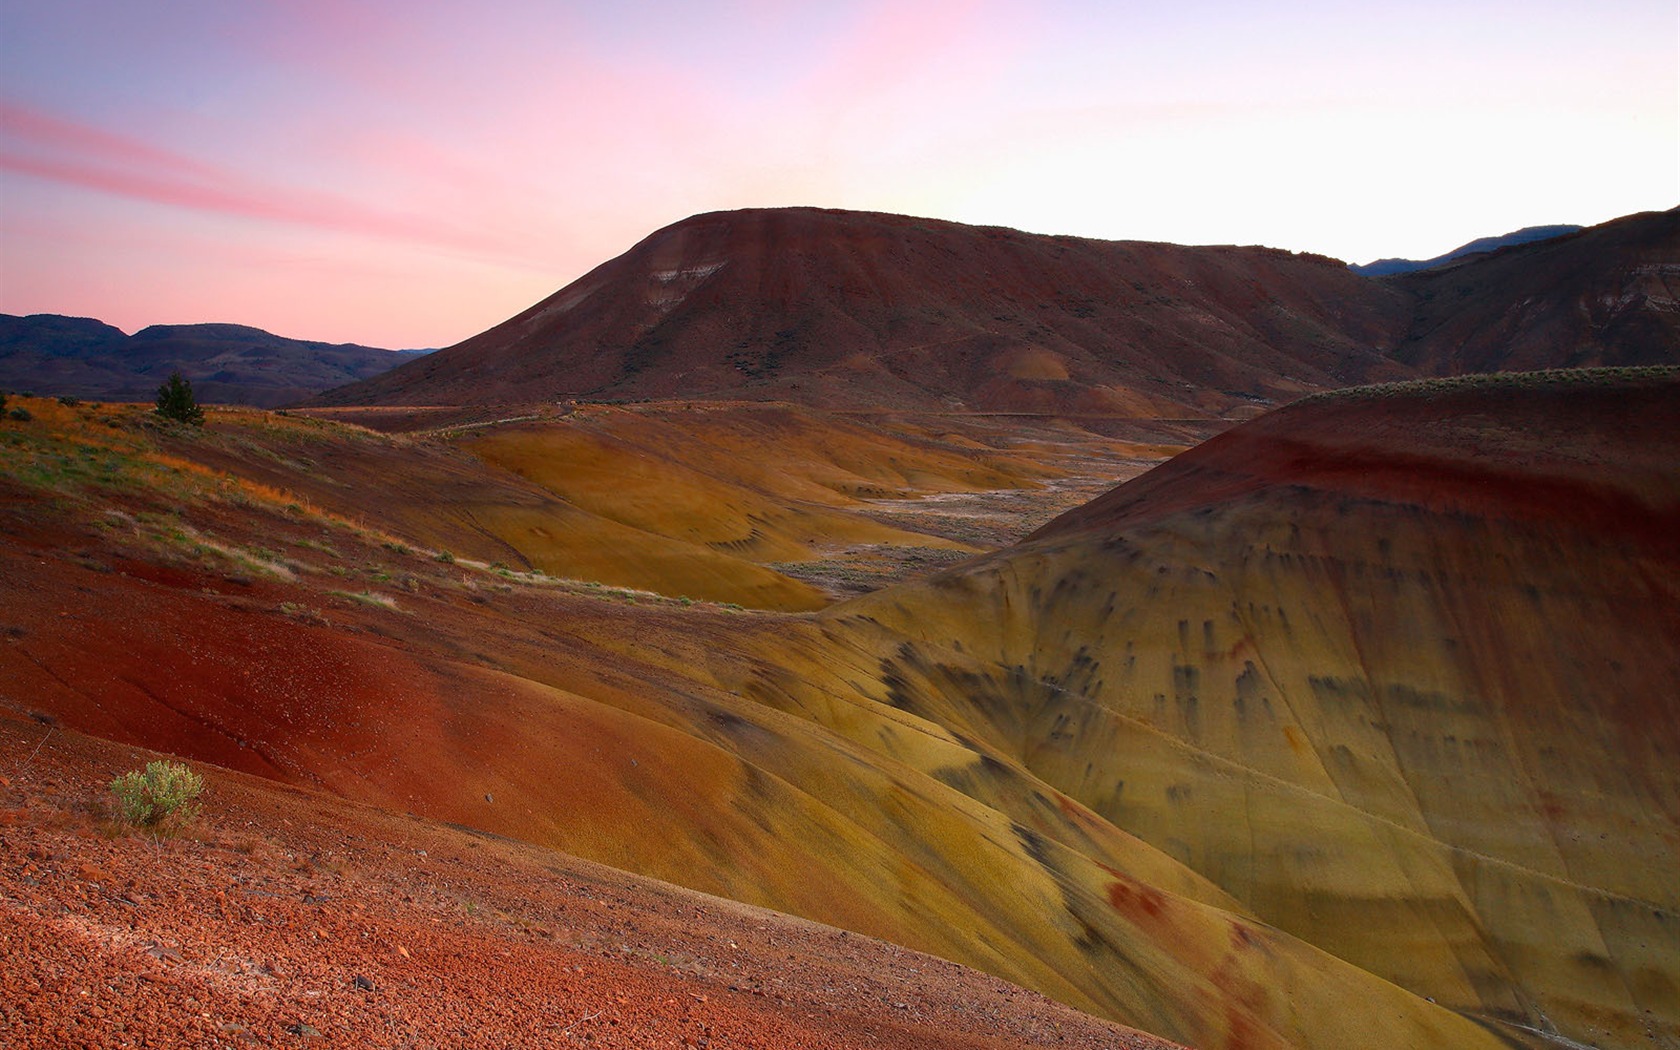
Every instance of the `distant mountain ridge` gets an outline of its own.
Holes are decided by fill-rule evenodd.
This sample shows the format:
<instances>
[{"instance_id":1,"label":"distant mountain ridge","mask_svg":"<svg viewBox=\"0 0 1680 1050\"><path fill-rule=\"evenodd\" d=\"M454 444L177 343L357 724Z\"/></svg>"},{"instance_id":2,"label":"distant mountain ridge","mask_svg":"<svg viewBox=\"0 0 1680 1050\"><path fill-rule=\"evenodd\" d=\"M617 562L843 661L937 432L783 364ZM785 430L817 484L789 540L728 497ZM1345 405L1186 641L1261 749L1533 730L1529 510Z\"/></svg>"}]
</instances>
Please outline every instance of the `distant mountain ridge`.
<instances>
[{"instance_id":1,"label":"distant mountain ridge","mask_svg":"<svg viewBox=\"0 0 1680 1050\"><path fill-rule=\"evenodd\" d=\"M1385 258L1361 265L1350 265L1349 269L1364 276L1387 276L1433 268L1466 257L1490 252L1507 247L1555 238L1580 231L1583 227L1576 225L1546 225L1527 227L1503 235L1478 238L1442 255L1425 260L1414 260L1398 258Z\"/></svg>"},{"instance_id":2,"label":"distant mountain ridge","mask_svg":"<svg viewBox=\"0 0 1680 1050\"><path fill-rule=\"evenodd\" d=\"M47 314L21 316L0 313L0 388L105 400L150 400L161 381L177 369L191 380L200 401L273 407L297 401L333 387L371 377L430 350L387 350L359 345L290 339L256 328L234 324L153 325L130 336L96 319Z\"/></svg>"},{"instance_id":3,"label":"distant mountain ridge","mask_svg":"<svg viewBox=\"0 0 1680 1050\"><path fill-rule=\"evenodd\" d=\"M845 409L1033 413L1114 417L1241 418L1307 393L1364 383L1485 371L1680 363L1680 210L1631 216L1575 233L1470 256L1455 264L1375 280L1336 260L1267 248L1102 241L871 213L788 207L704 214L664 228L509 321L420 361L314 399L321 406L458 404L484 406L576 399L784 401Z\"/></svg>"}]
</instances>

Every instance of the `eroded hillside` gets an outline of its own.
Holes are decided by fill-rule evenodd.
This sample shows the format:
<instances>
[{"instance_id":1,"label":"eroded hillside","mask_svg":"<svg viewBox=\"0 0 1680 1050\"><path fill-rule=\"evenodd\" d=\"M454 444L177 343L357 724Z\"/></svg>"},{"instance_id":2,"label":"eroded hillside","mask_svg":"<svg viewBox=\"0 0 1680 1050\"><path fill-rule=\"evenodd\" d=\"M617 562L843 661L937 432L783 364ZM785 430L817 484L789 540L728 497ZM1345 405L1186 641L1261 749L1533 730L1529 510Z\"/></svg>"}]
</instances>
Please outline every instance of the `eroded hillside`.
<instances>
[{"instance_id":1,"label":"eroded hillside","mask_svg":"<svg viewBox=\"0 0 1680 1050\"><path fill-rule=\"evenodd\" d=\"M558 501L572 484L515 429L486 428L485 452L284 417L212 417L205 439L41 417L78 438L48 453L6 434L13 461L0 518L6 704L77 729L540 843L691 887L833 923L973 965L1085 1009L1192 1045L1260 1047L1545 1046L1548 1031L1590 1046L1680 1045L1674 887L1680 730L1670 689L1680 659L1676 378L1670 373L1358 393L1301 405L1229 432L1006 549L814 614L759 613L437 557L426 502L357 457L432 473L494 470L512 490ZM853 437L841 425L711 462L685 458L623 488L635 503L668 486L678 497L730 457L765 447L808 463L800 491L837 514L866 493L833 484ZM764 425L628 416L568 448L593 475L613 476L580 449L689 445L697 427ZM895 466L899 495L996 485L1027 448L977 450L986 473L965 475L902 432L938 480L927 484ZM333 477L305 495L278 482ZM299 470L305 440L324 450Z\"/></svg>"},{"instance_id":2,"label":"eroded hillside","mask_svg":"<svg viewBox=\"0 0 1680 1050\"><path fill-rule=\"evenodd\" d=\"M1651 379L1556 375L1357 391L1307 401L1221 436L1048 526L1024 545L915 585L856 601L825 616L807 662L768 670L752 690L773 706L824 713L858 742L895 753L888 726L910 719L958 736L975 757L927 770L984 798L1021 769L1214 883L1258 918L1414 993L1507 1030L1554 1032L1593 1046L1673 1045L1680 1036L1680 899L1672 873L1680 867L1680 710L1672 685L1680 671L1680 376ZM1092 956L1130 958L1128 946L1098 939ZM1135 889L1117 879L1115 906L1130 908ZM853 698L842 717L833 696Z\"/></svg>"}]
</instances>

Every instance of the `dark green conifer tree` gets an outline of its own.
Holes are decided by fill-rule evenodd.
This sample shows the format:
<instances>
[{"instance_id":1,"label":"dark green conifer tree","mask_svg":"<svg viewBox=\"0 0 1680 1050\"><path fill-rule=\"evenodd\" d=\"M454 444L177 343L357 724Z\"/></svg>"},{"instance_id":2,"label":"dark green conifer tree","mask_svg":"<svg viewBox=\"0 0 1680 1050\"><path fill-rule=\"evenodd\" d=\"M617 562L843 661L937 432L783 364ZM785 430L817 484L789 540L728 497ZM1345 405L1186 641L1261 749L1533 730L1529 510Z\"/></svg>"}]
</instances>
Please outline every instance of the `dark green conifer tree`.
<instances>
[{"instance_id":1,"label":"dark green conifer tree","mask_svg":"<svg viewBox=\"0 0 1680 1050\"><path fill-rule=\"evenodd\" d=\"M155 412L165 418L196 426L203 426L204 410L197 404L190 382L177 370L158 389Z\"/></svg>"}]
</instances>

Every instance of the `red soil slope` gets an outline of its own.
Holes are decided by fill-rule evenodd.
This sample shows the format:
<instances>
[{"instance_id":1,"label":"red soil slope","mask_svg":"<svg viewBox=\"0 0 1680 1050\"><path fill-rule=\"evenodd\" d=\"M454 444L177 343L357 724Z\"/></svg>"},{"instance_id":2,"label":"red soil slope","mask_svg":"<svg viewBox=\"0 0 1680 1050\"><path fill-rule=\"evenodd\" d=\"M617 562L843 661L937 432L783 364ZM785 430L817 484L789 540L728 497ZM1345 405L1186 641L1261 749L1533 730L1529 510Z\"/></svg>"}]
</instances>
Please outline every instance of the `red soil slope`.
<instances>
[{"instance_id":1,"label":"red soil slope","mask_svg":"<svg viewBox=\"0 0 1680 1050\"><path fill-rule=\"evenodd\" d=\"M1011 1048L1030 1045L1167 1050L1171 1044L1091 1018L1005 982L876 940L624 874L568 856L210 768L204 815L172 838L124 832L104 814L108 780L157 756L41 724L0 716L0 1043L13 1050L77 1047L415 1046L805 1048Z\"/></svg>"},{"instance_id":2,"label":"red soil slope","mask_svg":"<svg viewBox=\"0 0 1680 1050\"><path fill-rule=\"evenodd\" d=\"M899 216L796 208L706 214L671 225L502 325L404 369L318 397L319 405L523 403L570 398L725 397L788 400L834 407L1045 411L1136 416L1204 416L1322 388L1410 375L1377 353L1408 316L1406 295L1353 274L1335 260L1261 248L1205 247L1053 237Z\"/></svg>"}]
</instances>

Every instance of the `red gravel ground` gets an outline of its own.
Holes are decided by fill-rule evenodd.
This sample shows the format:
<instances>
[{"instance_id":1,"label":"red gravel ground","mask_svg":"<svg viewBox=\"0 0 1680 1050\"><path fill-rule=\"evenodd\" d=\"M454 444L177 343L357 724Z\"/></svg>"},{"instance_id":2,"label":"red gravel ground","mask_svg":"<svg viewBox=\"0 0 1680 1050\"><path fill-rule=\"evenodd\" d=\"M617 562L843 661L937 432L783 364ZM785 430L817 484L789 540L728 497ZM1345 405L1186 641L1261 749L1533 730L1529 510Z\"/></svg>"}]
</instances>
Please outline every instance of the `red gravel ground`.
<instances>
[{"instance_id":1,"label":"red gravel ground","mask_svg":"<svg viewBox=\"0 0 1680 1050\"><path fill-rule=\"evenodd\" d=\"M191 825L166 838L123 829L109 817L107 782L157 756L35 722L0 716L0 1045L10 1050L143 1047L760 1047L1096 1047L1153 1050L1174 1045L1103 1022L992 977L862 936L661 884L520 843L354 804L207 766L204 813Z\"/></svg>"}]
</instances>

